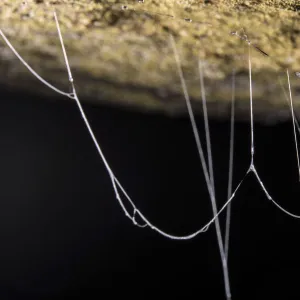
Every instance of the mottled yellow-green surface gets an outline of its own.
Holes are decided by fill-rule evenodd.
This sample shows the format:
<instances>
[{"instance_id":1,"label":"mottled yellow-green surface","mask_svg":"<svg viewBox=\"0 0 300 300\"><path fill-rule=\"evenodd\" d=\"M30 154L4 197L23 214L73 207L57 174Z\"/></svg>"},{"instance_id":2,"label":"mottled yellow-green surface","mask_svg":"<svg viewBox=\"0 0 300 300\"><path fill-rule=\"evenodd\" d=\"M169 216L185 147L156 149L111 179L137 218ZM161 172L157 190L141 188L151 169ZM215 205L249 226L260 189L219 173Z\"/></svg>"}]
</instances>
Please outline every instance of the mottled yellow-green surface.
<instances>
[{"instance_id":1,"label":"mottled yellow-green surface","mask_svg":"<svg viewBox=\"0 0 300 300\"><path fill-rule=\"evenodd\" d=\"M119 105L145 111L159 111L171 114L184 113L186 110L172 48L170 42L170 33L175 38L188 87L195 109L199 109L201 103L199 82L198 65L199 59L203 63L207 98L210 114L219 117L227 117L231 98L231 76L233 67L236 71L236 81L237 113L240 118L248 114L249 98L248 69L248 44L237 36L229 34L235 30L241 35L246 33L249 41L269 55L264 55L251 46L253 80L254 110L258 118L267 119L271 118L280 119L289 115L287 103L278 78L282 78L283 86L287 88L286 68L290 69L295 107L300 109L300 79L294 73L300 69L300 19L299 15L300 5L299 0L240 1L236 0L177 0L112 1L72 0L41 1L35 0L22 1L2 0L0 5L0 27L20 53L37 72L57 87L68 91L68 79L53 17L53 8L57 12L79 96L84 100ZM52 96L54 93L40 83L22 66L2 40L0 40L0 57L1 83L10 86Z\"/></svg>"}]
</instances>

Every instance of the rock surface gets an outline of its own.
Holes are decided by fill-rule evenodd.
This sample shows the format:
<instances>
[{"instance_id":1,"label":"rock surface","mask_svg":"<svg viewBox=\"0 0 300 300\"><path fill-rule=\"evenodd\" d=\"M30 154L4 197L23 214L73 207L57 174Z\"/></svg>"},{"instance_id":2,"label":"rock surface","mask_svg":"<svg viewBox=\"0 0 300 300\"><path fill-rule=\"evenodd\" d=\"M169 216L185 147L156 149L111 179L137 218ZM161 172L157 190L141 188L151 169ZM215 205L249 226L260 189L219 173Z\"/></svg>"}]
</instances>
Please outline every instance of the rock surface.
<instances>
[{"instance_id":1,"label":"rock surface","mask_svg":"<svg viewBox=\"0 0 300 300\"><path fill-rule=\"evenodd\" d=\"M253 79L254 111L256 118L263 120L279 120L290 116L290 112L282 86L287 90L286 68L290 71L295 110L300 112L300 78L295 75L300 69L300 5L298 0L241 1L237 0L143 0L138 1L46 0L32 0L22 1L2 0L0 8L0 28L23 57L41 76L59 88L69 92L68 78L53 17L53 8L57 12L78 93L81 100L122 106L149 112L161 112L174 115L186 113L186 109L169 34L174 36L188 88L195 110L201 112L201 96L198 66L199 59L203 65L205 88L210 115L220 118L228 118L231 99L232 71L236 71L236 109L238 118L249 116L248 46L245 35L254 47L250 47ZM0 84L11 87L53 96L55 93L37 81L20 62L2 40L0 40Z\"/></svg>"}]
</instances>

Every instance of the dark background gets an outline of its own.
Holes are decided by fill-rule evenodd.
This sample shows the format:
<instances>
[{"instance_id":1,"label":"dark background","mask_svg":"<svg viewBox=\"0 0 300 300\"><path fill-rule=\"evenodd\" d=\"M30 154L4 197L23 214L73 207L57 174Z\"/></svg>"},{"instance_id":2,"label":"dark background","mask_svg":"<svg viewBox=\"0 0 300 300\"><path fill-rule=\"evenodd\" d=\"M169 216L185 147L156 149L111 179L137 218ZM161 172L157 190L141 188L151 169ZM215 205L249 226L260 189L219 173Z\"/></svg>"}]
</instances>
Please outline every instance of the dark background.
<instances>
[{"instance_id":1,"label":"dark background","mask_svg":"<svg viewBox=\"0 0 300 300\"><path fill-rule=\"evenodd\" d=\"M148 229L136 228L123 213L114 195L110 180L74 103L55 95L50 99L44 99L28 94L17 94L2 87L0 95L0 200L0 299L67 299L77 297L88 300L93 293L93 299L111 299L117 292L132 299L157 299L165 295L165 299L225 299L221 267L214 227L190 241L171 241ZM105 154L115 173L140 209L155 225L172 234L181 235L190 233L202 227L213 215L188 117L174 118L132 112L115 108L84 105L88 117ZM286 216L267 200L253 176L249 176L232 202L232 224L229 265L233 299L299 299L300 235L300 221ZM292 122L268 126L255 124L256 166L269 192L282 206L300 215L299 187ZM228 175L229 122L211 121L211 130L218 205L222 205L226 199ZM234 174L234 187L242 177L250 164L249 122L236 123ZM198 117L202 140L204 139L202 118ZM221 218L224 225L224 213Z\"/></svg>"}]
</instances>

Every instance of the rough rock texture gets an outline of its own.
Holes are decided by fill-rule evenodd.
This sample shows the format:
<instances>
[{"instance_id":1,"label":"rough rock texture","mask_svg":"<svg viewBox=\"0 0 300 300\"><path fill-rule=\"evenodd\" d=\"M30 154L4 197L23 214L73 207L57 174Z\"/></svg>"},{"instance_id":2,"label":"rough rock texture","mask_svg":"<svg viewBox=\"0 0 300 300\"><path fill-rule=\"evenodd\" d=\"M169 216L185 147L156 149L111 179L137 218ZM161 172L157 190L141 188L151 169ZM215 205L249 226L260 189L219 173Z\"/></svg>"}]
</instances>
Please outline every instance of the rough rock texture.
<instances>
[{"instance_id":1,"label":"rough rock texture","mask_svg":"<svg viewBox=\"0 0 300 300\"><path fill-rule=\"evenodd\" d=\"M203 63L207 98L210 113L217 117L227 117L231 98L231 76L233 67L236 71L237 116L241 118L249 114L248 51L248 43L230 32L237 31L240 36L246 33L248 38L258 49L251 47L253 74L254 110L256 117L264 120L285 118L290 116L287 103L280 81L287 88L286 68L290 69L295 109L300 112L300 78L295 75L300 69L300 5L298 0L256 0L251 1L231 0L146 0L142 1L60 0L30 0L24 1L2 0L0 6L0 27L20 53L39 74L57 87L69 91L68 79L53 17L53 8L57 12L79 95L83 101L103 102L142 110L175 114L187 113L170 41L170 33L174 36L180 55L182 65L189 90L195 109L200 111L201 103L198 68L199 58ZM52 96L53 92L36 80L21 64L2 40L0 40L0 84Z\"/></svg>"}]
</instances>

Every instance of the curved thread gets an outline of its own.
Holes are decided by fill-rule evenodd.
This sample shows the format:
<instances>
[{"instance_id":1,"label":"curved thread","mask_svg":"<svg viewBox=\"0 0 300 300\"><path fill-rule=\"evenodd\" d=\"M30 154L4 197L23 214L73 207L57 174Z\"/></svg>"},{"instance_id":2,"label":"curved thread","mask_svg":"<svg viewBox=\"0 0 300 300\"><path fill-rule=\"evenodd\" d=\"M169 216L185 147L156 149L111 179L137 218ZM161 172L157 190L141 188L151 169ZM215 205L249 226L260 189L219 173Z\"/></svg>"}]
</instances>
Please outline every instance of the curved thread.
<instances>
[{"instance_id":1,"label":"curved thread","mask_svg":"<svg viewBox=\"0 0 300 300\"><path fill-rule=\"evenodd\" d=\"M215 220L223 211L226 207L234 198L236 193L245 179L249 172L254 170L253 169L249 169L244 176L235 189L231 196L221 208L215 216L208 222L202 227L198 230L190 234L181 236L173 235L169 234L152 224L141 212L135 205L125 190L116 177L113 173L106 159L92 130L84 112L76 92L73 80L71 83L73 92L69 93L65 92L55 87L44 79L36 72L32 69L29 65L19 54L15 48L14 48L1 29L0 30L0 34L7 45L26 68L39 80L44 84L56 92L63 95L75 100L80 112L82 119L83 119L91 137L106 168L110 177L112 183L116 198L125 214L134 224L135 222L134 217L130 215L125 206L118 192L117 187L118 186L128 201L132 206L135 210L135 211L145 223L142 227L148 226L162 235L171 239L181 240L185 240L193 238L199 234L207 231L209 227ZM272 199L264 187L264 190L269 199L280 209L287 214L295 218L300 218L300 215L293 214L286 210ZM56 12L54 12L54 16L56 21L57 27L58 32L60 32L59 24L56 17ZM66 54L65 59L66 65L69 66L67 55ZM71 72L69 74L69 81L72 77ZM61 39L62 47L65 47L63 42ZM67 67L68 72L72 70L68 67ZM263 187L261 180L259 184ZM208 190L211 190L210 186Z\"/></svg>"}]
</instances>

